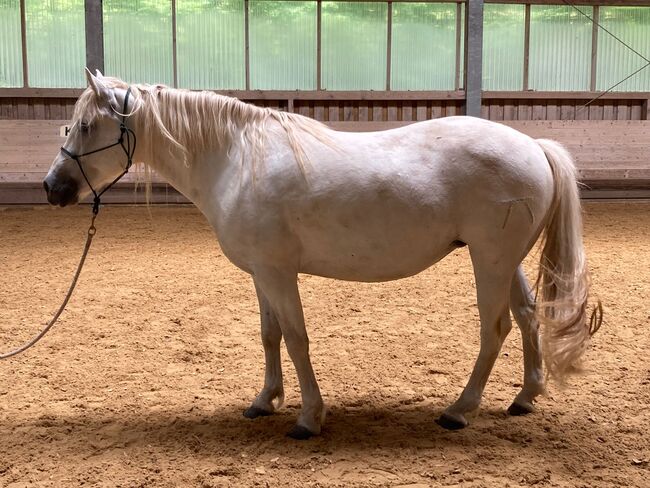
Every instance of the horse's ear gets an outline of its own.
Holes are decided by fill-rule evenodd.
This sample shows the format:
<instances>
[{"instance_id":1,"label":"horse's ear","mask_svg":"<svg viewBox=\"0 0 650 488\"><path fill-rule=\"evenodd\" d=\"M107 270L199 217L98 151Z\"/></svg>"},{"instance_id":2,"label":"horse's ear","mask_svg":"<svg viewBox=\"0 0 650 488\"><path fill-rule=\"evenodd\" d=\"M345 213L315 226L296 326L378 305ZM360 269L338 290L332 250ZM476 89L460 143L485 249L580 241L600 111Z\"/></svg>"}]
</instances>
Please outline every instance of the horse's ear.
<instances>
[{"instance_id":1,"label":"horse's ear","mask_svg":"<svg viewBox=\"0 0 650 488\"><path fill-rule=\"evenodd\" d=\"M97 69L97 76L93 75L87 67L85 70L86 77L89 85L100 99L106 102L111 105L114 100L114 93L102 82L103 75Z\"/></svg>"},{"instance_id":2,"label":"horse's ear","mask_svg":"<svg viewBox=\"0 0 650 488\"><path fill-rule=\"evenodd\" d=\"M94 88L94 77L93 75L87 67L85 69L85 74L88 85Z\"/></svg>"}]
</instances>

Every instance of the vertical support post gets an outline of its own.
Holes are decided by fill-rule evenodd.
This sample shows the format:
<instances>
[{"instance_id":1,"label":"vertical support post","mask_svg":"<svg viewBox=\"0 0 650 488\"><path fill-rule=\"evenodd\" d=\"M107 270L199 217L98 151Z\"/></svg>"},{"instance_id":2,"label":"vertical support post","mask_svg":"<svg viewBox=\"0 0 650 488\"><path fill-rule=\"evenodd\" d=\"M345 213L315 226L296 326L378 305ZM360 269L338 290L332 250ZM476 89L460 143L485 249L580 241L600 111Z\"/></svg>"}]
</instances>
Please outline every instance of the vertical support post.
<instances>
[{"instance_id":1,"label":"vertical support post","mask_svg":"<svg viewBox=\"0 0 650 488\"><path fill-rule=\"evenodd\" d=\"M592 41L591 64L590 84L589 88L591 92L596 90L597 66L598 40L599 7L600 6L593 6L593 10L592 35Z\"/></svg>"},{"instance_id":2,"label":"vertical support post","mask_svg":"<svg viewBox=\"0 0 650 488\"><path fill-rule=\"evenodd\" d=\"M249 29L249 0L245 0L244 3L245 39L245 89L250 91L250 52Z\"/></svg>"},{"instance_id":3,"label":"vertical support post","mask_svg":"<svg viewBox=\"0 0 650 488\"><path fill-rule=\"evenodd\" d=\"M316 65L316 90L322 90L321 74L321 70L322 34L322 4L321 0L318 0L317 5L317 26Z\"/></svg>"},{"instance_id":4,"label":"vertical support post","mask_svg":"<svg viewBox=\"0 0 650 488\"><path fill-rule=\"evenodd\" d=\"M650 99L645 99L642 105L641 121L642 120L650 120Z\"/></svg>"},{"instance_id":5,"label":"vertical support post","mask_svg":"<svg viewBox=\"0 0 650 488\"><path fill-rule=\"evenodd\" d=\"M460 82L460 75L462 67L460 66L461 58L462 41L461 36L462 30L461 26L462 8L462 4L459 0L456 5L456 43L455 50L456 48L455 71L455 82L454 84L456 92L461 89Z\"/></svg>"},{"instance_id":6,"label":"vertical support post","mask_svg":"<svg viewBox=\"0 0 650 488\"><path fill-rule=\"evenodd\" d=\"M392 47L392 1L388 1L387 10L387 52L386 75L386 90L389 91L391 90L391 59L392 55L391 51Z\"/></svg>"},{"instance_id":7,"label":"vertical support post","mask_svg":"<svg viewBox=\"0 0 650 488\"><path fill-rule=\"evenodd\" d=\"M176 4L176 0L171 0L172 16L172 58L173 80L173 85L176 89L178 86L178 80L177 57L177 27Z\"/></svg>"},{"instance_id":8,"label":"vertical support post","mask_svg":"<svg viewBox=\"0 0 650 488\"><path fill-rule=\"evenodd\" d=\"M529 89L529 70L530 48L530 35L531 13L531 5L526 3L525 8L525 21L524 44L524 55L523 78L523 90L525 91Z\"/></svg>"},{"instance_id":9,"label":"vertical support post","mask_svg":"<svg viewBox=\"0 0 650 488\"><path fill-rule=\"evenodd\" d=\"M104 72L105 67L104 62L103 23L103 13L102 8L103 4L103 0L85 0L85 25L86 47L86 66L93 73L97 70Z\"/></svg>"},{"instance_id":10,"label":"vertical support post","mask_svg":"<svg viewBox=\"0 0 650 488\"><path fill-rule=\"evenodd\" d=\"M27 58L26 26L25 0L20 0L20 10L21 32L22 56L23 80L23 86L28 88L29 84L29 78Z\"/></svg>"},{"instance_id":11,"label":"vertical support post","mask_svg":"<svg viewBox=\"0 0 650 488\"><path fill-rule=\"evenodd\" d=\"M466 90L466 115L478 117L481 117L482 93L482 50L483 28L483 0L468 0L467 4L466 21L466 54L465 58L466 74L465 80Z\"/></svg>"}]
</instances>

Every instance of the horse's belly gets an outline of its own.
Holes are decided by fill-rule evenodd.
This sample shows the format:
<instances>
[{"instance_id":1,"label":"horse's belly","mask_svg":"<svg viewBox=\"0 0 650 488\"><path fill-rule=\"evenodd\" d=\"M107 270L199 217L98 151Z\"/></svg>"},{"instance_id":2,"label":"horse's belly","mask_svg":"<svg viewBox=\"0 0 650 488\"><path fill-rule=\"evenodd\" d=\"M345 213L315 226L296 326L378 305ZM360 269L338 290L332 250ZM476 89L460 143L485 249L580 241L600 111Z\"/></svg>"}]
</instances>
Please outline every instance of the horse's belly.
<instances>
[{"instance_id":1,"label":"horse's belly","mask_svg":"<svg viewBox=\"0 0 650 488\"><path fill-rule=\"evenodd\" d=\"M301 240L300 272L343 280L372 282L393 280L413 275L427 268L444 257L458 245L452 230L444 227L431 228L427 225L419 227L381 225L377 227L367 223L354 229L332 226L328 232L302 232Z\"/></svg>"}]
</instances>

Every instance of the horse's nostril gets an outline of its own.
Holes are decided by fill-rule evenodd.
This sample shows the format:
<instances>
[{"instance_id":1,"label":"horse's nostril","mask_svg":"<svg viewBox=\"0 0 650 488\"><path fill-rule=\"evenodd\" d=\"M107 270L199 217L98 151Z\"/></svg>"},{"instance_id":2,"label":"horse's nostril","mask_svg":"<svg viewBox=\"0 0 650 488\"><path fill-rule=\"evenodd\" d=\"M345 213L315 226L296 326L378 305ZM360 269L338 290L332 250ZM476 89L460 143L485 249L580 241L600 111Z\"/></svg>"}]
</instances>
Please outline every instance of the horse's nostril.
<instances>
[{"instance_id":1,"label":"horse's nostril","mask_svg":"<svg viewBox=\"0 0 650 488\"><path fill-rule=\"evenodd\" d=\"M49 192L49 186L46 180L44 180L43 183L44 190L47 192Z\"/></svg>"}]
</instances>

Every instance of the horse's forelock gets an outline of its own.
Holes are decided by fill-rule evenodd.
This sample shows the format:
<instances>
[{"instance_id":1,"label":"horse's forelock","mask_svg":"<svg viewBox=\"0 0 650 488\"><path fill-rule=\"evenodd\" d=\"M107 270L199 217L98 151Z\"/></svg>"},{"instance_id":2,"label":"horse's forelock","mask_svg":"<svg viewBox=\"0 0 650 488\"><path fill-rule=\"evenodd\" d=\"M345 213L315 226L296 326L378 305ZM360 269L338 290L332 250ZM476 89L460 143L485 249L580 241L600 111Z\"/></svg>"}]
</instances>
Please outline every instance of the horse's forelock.
<instances>
[{"instance_id":1,"label":"horse's forelock","mask_svg":"<svg viewBox=\"0 0 650 488\"><path fill-rule=\"evenodd\" d=\"M73 125L83 120L88 123L89 123L96 119L100 112L99 102L95 93L89 86L81 95L76 102L73 114L72 121Z\"/></svg>"}]
</instances>

